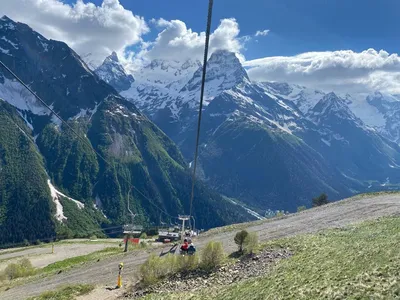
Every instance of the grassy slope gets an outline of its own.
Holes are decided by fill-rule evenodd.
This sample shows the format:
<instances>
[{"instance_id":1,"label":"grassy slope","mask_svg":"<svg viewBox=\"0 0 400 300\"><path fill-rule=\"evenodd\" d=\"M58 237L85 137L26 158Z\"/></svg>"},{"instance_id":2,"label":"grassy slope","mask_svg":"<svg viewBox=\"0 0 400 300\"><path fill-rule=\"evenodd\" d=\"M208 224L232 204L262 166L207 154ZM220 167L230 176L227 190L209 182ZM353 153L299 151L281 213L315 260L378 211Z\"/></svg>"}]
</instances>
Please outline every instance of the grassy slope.
<instances>
[{"instance_id":1,"label":"grassy slope","mask_svg":"<svg viewBox=\"0 0 400 300\"><path fill-rule=\"evenodd\" d=\"M66 271L72 268L81 267L86 264L94 263L94 262L108 258L111 256L116 256L118 255L123 256L127 254L122 252L122 248L116 247L109 247L104 249L97 251L84 255L68 258L64 260L53 263L43 268L35 269L35 273L31 276L27 275L12 281L1 281L3 273L0 273L0 291L4 288L8 289L9 288L25 284L27 282L38 278L55 275L61 271ZM131 251L137 250L142 248L138 246L129 246Z\"/></svg>"},{"instance_id":2,"label":"grassy slope","mask_svg":"<svg viewBox=\"0 0 400 300\"><path fill-rule=\"evenodd\" d=\"M273 242L270 246L286 246L295 251L295 255L291 258L283 261L277 265L269 276L243 282L232 286L215 289L193 294L189 299L221 299L225 300L234 299L372 299L400 299L400 217L391 217L362 223L362 224L341 229L328 230L318 234L293 237ZM175 294L168 297L170 299L188 299L188 294ZM157 296L150 296L145 299L158 299ZM164 294L163 299L168 299Z\"/></svg>"},{"instance_id":3,"label":"grassy slope","mask_svg":"<svg viewBox=\"0 0 400 300\"><path fill-rule=\"evenodd\" d=\"M50 291L42 293L40 296L36 297L32 297L27 300L69 300L74 299L78 296L84 295L90 293L94 288L94 286L90 285L81 284L79 285L68 285L60 288L55 291Z\"/></svg>"}]
</instances>

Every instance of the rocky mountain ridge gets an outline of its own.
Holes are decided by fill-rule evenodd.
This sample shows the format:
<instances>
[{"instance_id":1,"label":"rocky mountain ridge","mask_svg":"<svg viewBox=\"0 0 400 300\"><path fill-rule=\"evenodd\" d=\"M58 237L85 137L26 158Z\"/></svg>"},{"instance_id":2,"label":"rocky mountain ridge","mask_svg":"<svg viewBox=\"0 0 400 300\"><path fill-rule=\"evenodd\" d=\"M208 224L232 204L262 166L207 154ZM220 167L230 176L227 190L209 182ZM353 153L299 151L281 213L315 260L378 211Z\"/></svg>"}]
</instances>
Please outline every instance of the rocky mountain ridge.
<instances>
[{"instance_id":1,"label":"rocky mountain ridge","mask_svg":"<svg viewBox=\"0 0 400 300\"><path fill-rule=\"evenodd\" d=\"M396 105L400 103L396 96L376 92L370 95L343 95L336 93L327 93L293 84L272 82L252 82L235 54L227 51L215 51L209 58L207 69L205 101L202 126L199 176L219 191L260 209L274 208L294 210L296 206L309 203L310 197L323 191L328 192L334 200L354 193L397 187L399 183L399 154ZM192 160L199 102L201 69L199 68L179 91L165 89L160 95L156 85L150 85L146 91L132 93L135 88L133 83L130 89L121 93L141 108L170 137L177 143L188 162ZM304 177L304 169L308 169L309 174ZM273 174L288 174L281 178ZM159 75L154 72L153 79Z\"/></svg>"}]
</instances>

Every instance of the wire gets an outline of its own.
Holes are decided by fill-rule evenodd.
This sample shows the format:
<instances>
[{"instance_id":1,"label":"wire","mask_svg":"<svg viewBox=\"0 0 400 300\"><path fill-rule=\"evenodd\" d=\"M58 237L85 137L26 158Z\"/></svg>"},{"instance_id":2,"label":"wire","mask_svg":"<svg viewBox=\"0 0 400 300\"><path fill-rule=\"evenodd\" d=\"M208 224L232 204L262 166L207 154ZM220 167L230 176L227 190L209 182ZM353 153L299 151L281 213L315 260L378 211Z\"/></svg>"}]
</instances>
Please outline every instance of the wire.
<instances>
[{"instance_id":1,"label":"wire","mask_svg":"<svg viewBox=\"0 0 400 300\"><path fill-rule=\"evenodd\" d=\"M201 85L200 102L198 120L195 151L194 159L194 163L192 177L192 183L190 203L190 211L189 216L192 216L193 203L195 183L195 175L197 166L198 150L200 133L202 113L204 93L205 84L206 70L208 57L208 53L210 34L212 16L213 0L209 0L208 11L207 23L204 55L203 69Z\"/></svg>"},{"instance_id":2,"label":"wire","mask_svg":"<svg viewBox=\"0 0 400 300\"><path fill-rule=\"evenodd\" d=\"M1 61L0 60L0 65L6 70L22 85L37 99L49 110L64 124L84 143L90 147L98 156L100 158L107 164L110 166L114 166L106 160L97 150L93 148L89 141L80 135L61 117L40 97L27 86L18 76ZM120 177L127 182L130 187L134 189L152 205L158 209L160 211L173 218L175 218L167 213L167 212L152 202L152 200L150 199L123 177Z\"/></svg>"}]
</instances>

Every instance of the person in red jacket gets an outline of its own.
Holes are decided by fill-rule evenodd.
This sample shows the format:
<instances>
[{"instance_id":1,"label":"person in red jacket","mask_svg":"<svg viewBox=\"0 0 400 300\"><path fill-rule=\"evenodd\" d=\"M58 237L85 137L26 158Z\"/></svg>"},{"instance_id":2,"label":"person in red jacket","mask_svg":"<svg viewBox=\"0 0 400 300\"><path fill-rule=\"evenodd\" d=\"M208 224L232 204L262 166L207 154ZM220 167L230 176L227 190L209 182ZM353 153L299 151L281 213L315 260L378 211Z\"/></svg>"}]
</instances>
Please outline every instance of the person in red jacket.
<instances>
[{"instance_id":1,"label":"person in red jacket","mask_svg":"<svg viewBox=\"0 0 400 300\"><path fill-rule=\"evenodd\" d=\"M181 251L187 253L189 245L187 239L185 239L184 242L181 247Z\"/></svg>"}]
</instances>

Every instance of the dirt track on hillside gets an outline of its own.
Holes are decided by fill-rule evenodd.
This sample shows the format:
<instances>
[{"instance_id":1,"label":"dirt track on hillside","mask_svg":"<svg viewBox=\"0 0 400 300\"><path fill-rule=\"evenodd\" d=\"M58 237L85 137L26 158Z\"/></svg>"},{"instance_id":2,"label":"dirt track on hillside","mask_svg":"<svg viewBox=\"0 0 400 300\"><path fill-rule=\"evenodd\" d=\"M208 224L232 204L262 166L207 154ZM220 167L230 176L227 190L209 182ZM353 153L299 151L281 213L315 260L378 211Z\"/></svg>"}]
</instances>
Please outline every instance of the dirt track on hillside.
<instances>
[{"instance_id":1,"label":"dirt track on hillside","mask_svg":"<svg viewBox=\"0 0 400 300\"><path fill-rule=\"evenodd\" d=\"M277 219L268 221L262 224L250 225L246 230L258 232L260 241L264 241L298 234L315 232L321 229L339 227L366 220L374 219L381 216L400 215L400 194L389 194L355 199L346 200ZM37 295L44 291L54 289L61 285L67 284L88 283L95 284L101 287L114 287L116 282L119 262L124 262L123 280L132 280L136 277L139 265L144 262L151 252L160 253L161 249L156 250L138 251L122 255L111 257L95 263L67 271L49 278L41 279L9 290L0 294L0 300L18 300ZM223 241L227 253L234 251L236 247L233 241L233 237L236 231L220 233L200 238L195 242L199 249L210 240ZM104 295L111 293L104 289Z\"/></svg>"},{"instance_id":2,"label":"dirt track on hillside","mask_svg":"<svg viewBox=\"0 0 400 300\"><path fill-rule=\"evenodd\" d=\"M52 248L51 244L47 245L43 247L32 248L15 252L8 253L8 252L0 253L0 272L6 268L9 263L14 263L22 258L28 258L31 262L34 267L38 268L42 268L52 263L76 256L84 255L110 247L115 246L114 244L108 243L97 243L89 244L91 243L74 244L56 244L54 249L54 253L52 253Z\"/></svg>"}]
</instances>

